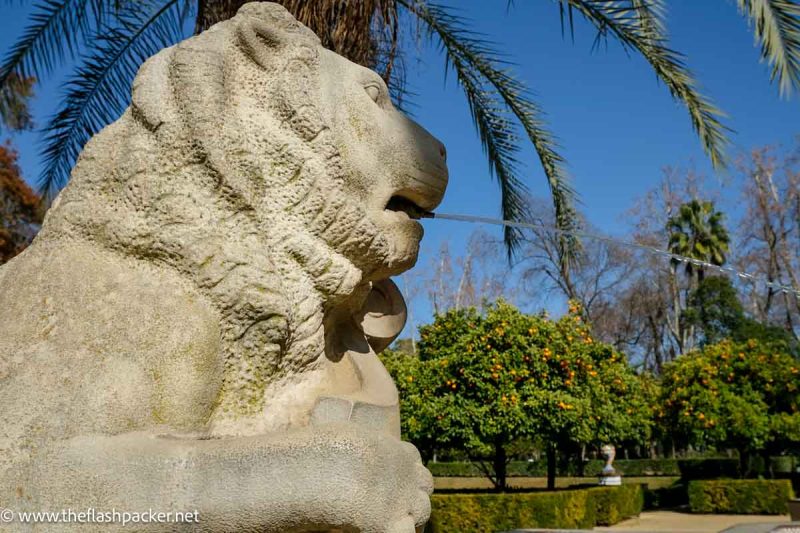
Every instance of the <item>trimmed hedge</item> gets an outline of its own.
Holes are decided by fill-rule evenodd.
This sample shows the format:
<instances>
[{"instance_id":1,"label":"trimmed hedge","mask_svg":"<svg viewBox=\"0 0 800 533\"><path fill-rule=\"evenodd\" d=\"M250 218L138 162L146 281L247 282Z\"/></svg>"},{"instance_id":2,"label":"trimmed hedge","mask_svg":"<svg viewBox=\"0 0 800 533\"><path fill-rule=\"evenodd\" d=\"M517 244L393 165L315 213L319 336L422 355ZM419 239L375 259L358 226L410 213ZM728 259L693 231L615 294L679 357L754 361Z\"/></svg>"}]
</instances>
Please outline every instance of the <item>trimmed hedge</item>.
<instances>
[{"instance_id":1,"label":"trimmed hedge","mask_svg":"<svg viewBox=\"0 0 800 533\"><path fill-rule=\"evenodd\" d=\"M693 481L689 483L688 495L691 512L700 513L759 514L784 514L788 512L787 502L792 496L791 483L783 478L778 480L723 480Z\"/></svg>"},{"instance_id":2,"label":"trimmed hedge","mask_svg":"<svg viewBox=\"0 0 800 533\"><path fill-rule=\"evenodd\" d=\"M644 491L642 485L623 485L619 487L599 487L587 489L590 495L589 499L593 502L595 510L595 525L610 526L628 518L639 515L644 508Z\"/></svg>"},{"instance_id":3,"label":"trimmed hedge","mask_svg":"<svg viewBox=\"0 0 800 533\"><path fill-rule=\"evenodd\" d=\"M775 456L770 458L770 466L774 474L793 474L800 465L800 461L797 457L789 456Z\"/></svg>"},{"instance_id":4,"label":"trimmed hedge","mask_svg":"<svg viewBox=\"0 0 800 533\"><path fill-rule=\"evenodd\" d=\"M634 459L630 460L620 459L613 462L614 467L627 476L635 477L648 476L680 476L681 474L677 461L673 459ZM599 460L588 461L585 470L586 476L598 476L606 462Z\"/></svg>"},{"instance_id":5,"label":"trimmed hedge","mask_svg":"<svg viewBox=\"0 0 800 533\"><path fill-rule=\"evenodd\" d=\"M614 466L626 476L632 477L653 476L679 476L686 480L699 479L711 479L723 477L739 477L739 463L737 458L701 458L699 459L637 459L627 460L621 459L614 462ZM481 477L485 474L476 464L469 462L431 462L426 465L435 477ZM507 476L512 477L546 477L546 463L542 461L511 461L508 466ZM604 464L603 460L591 460L585 465L584 476L593 477L599 474ZM561 466L558 470L558 476L575 476L579 474L577 465L571 464L565 467Z\"/></svg>"},{"instance_id":6,"label":"trimmed hedge","mask_svg":"<svg viewBox=\"0 0 800 533\"><path fill-rule=\"evenodd\" d=\"M739 458L715 458L713 459L685 459L677 460L678 468L682 479L686 481L693 480L708 480L722 478L738 478L740 473Z\"/></svg>"},{"instance_id":7,"label":"trimmed hedge","mask_svg":"<svg viewBox=\"0 0 800 533\"><path fill-rule=\"evenodd\" d=\"M619 487L598 487L586 489L540 492L492 494L488 493L468 494L434 494L431 499L432 513L426 532L431 533L495 532L524 528L591 528L597 525L610 525L640 513L643 507L643 491L640 485L624 485Z\"/></svg>"}]
</instances>

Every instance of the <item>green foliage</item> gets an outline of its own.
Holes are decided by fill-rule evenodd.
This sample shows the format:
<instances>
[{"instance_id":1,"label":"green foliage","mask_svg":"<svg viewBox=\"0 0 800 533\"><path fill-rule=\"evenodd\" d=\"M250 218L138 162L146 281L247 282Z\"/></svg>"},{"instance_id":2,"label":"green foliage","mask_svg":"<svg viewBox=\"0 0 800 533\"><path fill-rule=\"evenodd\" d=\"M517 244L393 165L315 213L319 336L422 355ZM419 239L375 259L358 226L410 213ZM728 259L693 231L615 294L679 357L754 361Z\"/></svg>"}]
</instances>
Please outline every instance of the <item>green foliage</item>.
<instances>
[{"instance_id":1,"label":"green foliage","mask_svg":"<svg viewBox=\"0 0 800 533\"><path fill-rule=\"evenodd\" d=\"M401 351L386 349L380 355L382 362L394 380L398 389L400 400L401 431L404 439L413 442L419 450L424 460L430 460L435 449L438 445L439 437L436 432L436 406L429 401L426 393L430 386L427 381L428 376L423 370L425 365L418 357Z\"/></svg>"},{"instance_id":2,"label":"green foliage","mask_svg":"<svg viewBox=\"0 0 800 533\"><path fill-rule=\"evenodd\" d=\"M769 467L774 474L791 474L795 472L797 467L800 466L799 458L794 456L778 456L774 457L770 457L769 462L770 462Z\"/></svg>"},{"instance_id":3,"label":"green foliage","mask_svg":"<svg viewBox=\"0 0 800 533\"><path fill-rule=\"evenodd\" d=\"M658 414L662 423L686 443L701 447L733 448L745 453L767 449L777 451L797 445L800 441L800 363L789 355L777 350L775 346L751 340L743 343L724 341L679 358L665 367L662 388L662 409Z\"/></svg>"},{"instance_id":4,"label":"green foliage","mask_svg":"<svg viewBox=\"0 0 800 533\"><path fill-rule=\"evenodd\" d=\"M711 276L703 279L690 295L687 309L683 312L683 319L687 325L694 325L701 337L701 344L713 344L727 338L737 342L742 342L752 339L766 343L782 343L785 348L794 345L792 337L787 331L779 327L761 323L746 316L736 290L729 278L724 276Z\"/></svg>"},{"instance_id":5,"label":"green foliage","mask_svg":"<svg viewBox=\"0 0 800 533\"><path fill-rule=\"evenodd\" d=\"M611 347L592 339L590 329L581 319L580 310L573 306L569 314L555 322L543 316L526 315L503 301L491 306L483 316L473 309L453 310L435 317L434 323L420 328L419 359L392 353L382 356L400 391L402 424L405 436L424 450L434 445L463 449L472 457L491 457L498 486L502 488L508 446L519 439L532 438L559 445L600 444L605 442L642 441L648 438L651 425L651 410L642 391L642 381L630 368L625 358Z\"/></svg>"},{"instance_id":6,"label":"green foliage","mask_svg":"<svg viewBox=\"0 0 800 533\"><path fill-rule=\"evenodd\" d=\"M592 528L595 522L594 509L590 506L588 490L574 491L542 492L507 494L434 494L431 501L432 511L428 531L432 533L451 533L470 531L507 531L520 528L546 527L557 528Z\"/></svg>"},{"instance_id":7,"label":"green foliage","mask_svg":"<svg viewBox=\"0 0 800 533\"><path fill-rule=\"evenodd\" d=\"M595 508L595 525L610 526L630 517L638 515L642 511L644 504L644 492L641 485L624 485L620 487L589 488L590 504Z\"/></svg>"},{"instance_id":8,"label":"green foliage","mask_svg":"<svg viewBox=\"0 0 800 533\"><path fill-rule=\"evenodd\" d=\"M788 0L736 0L739 9L753 24L756 39L762 44L762 60L766 60L771 67L771 80L778 80L781 95L785 95L800 87L800 74L797 69L800 64L800 7L795 2Z\"/></svg>"},{"instance_id":9,"label":"green foliage","mask_svg":"<svg viewBox=\"0 0 800 533\"><path fill-rule=\"evenodd\" d=\"M700 513L762 514L787 514L787 502L793 496L790 480L709 480L707 481L693 481L689 483L688 494L691 512Z\"/></svg>"},{"instance_id":10,"label":"green foliage","mask_svg":"<svg viewBox=\"0 0 800 533\"><path fill-rule=\"evenodd\" d=\"M629 460L619 459L613 462L614 467L625 476L631 477L652 476L675 476L681 474L675 459L633 459ZM584 469L585 476L595 476L599 475L605 463L602 459L588 461Z\"/></svg>"},{"instance_id":11,"label":"green foliage","mask_svg":"<svg viewBox=\"0 0 800 533\"><path fill-rule=\"evenodd\" d=\"M708 459L685 459L677 460L678 470L683 481L723 478L732 478L739 477L740 473L740 467L739 460L735 458L712 458Z\"/></svg>"},{"instance_id":12,"label":"green foliage","mask_svg":"<svg viewBox=\"0 0 800 533\"><path fill-rule=\"evenodd\" d=\"M743 309L736 290L728 278L724 276L712 276L704 279L690 294L687 308L684 312L682 317L687 325L694 325L702 337L702 344L712 344L731 337L745 318Z\"/></svg>"},{"instance_id":13,"label":"green foliage","mask_svg":"<svg viewBox=\"0 0 800 533\"><path fill-rule=\"evenodd\" d=\"M437 317L432 325L421 328L420 357L426 362L431 381L431 400L439 404L440 430L445 430L444 442L463 445L477 454L486 453L490 444L499 438L509 441L522 437L539 437L546 441L581 443L599 443L646 439L649 431L648 407L638 394L641 384L623 356L607 345L594 341L577 308L557 322L542 316L526 315L507 303L500 302L489 308L484 317L473 310L452 311Z\"/></svg>"},{"instance_id":14,"label":"green foliage","mask_svg":"<svg viewBox=\"0 0 800 533\"><path fill-rule=\"evenodd\" d=\"M693 200L680 206L678 213L669 219L667 223L667 230L669 234L669 252L716 265L721 265L725 263L730 241L729 235L723 224L724 214L716 210L713 202ZM695 272L702 273L703 269L687 262L685 271L690 275Z\"/></svg>"},{"instance_id":15,"label":"green foliage","mask_svg":"<svg viewBox=\"0 0 800 533\"><path fill-rule=\"evenodd\" d=\"M643 505L643 491L639 485L626 485L619 487L599 487L590 489L506 494L434 494L432 498L432 513L428 531L432 533L443 533L473 531L503 531L524 528L590 528L596 525L610 525L641 512Z\"/></svg>"},{"instance_id":16,"label":"green foliage","mask_svg":"<svg viewBox=\"0 0 800 533\"><path fill-rule=\"evenodd\" d=\"M710 479L725 477L739 477L739 462L737 458L720 458L674 459L621 459L613 461L614 467L627 477L666 476L680 476L683 480ZM480 477L486 475L479 465L469 462L431 462L426 465L434 476L451 477ZM547 474L545 461L511 461L508 465L507 476L512 477L543 477ZM773 472L790 472L793 458L788 456L771 458ZM598 476L606 461L598 459L587 461L583 472L586 477ZM557 473L561 476L578 476L578 463L570 462L559 465Z\"/></svg>"}]
</instances>

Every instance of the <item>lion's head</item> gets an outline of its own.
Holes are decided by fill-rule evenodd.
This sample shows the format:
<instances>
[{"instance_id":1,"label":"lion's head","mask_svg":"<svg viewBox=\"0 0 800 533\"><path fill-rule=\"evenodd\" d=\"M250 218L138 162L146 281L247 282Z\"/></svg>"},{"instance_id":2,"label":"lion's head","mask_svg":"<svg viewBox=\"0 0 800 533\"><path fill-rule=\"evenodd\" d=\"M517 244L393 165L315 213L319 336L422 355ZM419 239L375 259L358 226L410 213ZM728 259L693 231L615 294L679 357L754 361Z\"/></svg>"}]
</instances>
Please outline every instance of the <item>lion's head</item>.
<instances>
[{"instance_id":1,"label":"lion's head","mask_svg":"<svg viewBox=\"0 0 800 533\"><path fill-rule=\"evenodd\" d=\"M174 268L207 294L221 314L227 354L225 391L234 410L244 405L259 407L267 383L312 366L324 355L335 356L335 331L362 307L372 284L410 268L416 261L423 228L414 217L439 205L447 182L444 145L393 107L384 82L377 74L322 48L319 39L276 3L250 3L233 18L148 59L134 80L132 103L122 118L89 141L73 172L71 181L50 210L41 238L77 238L96 242L121 253Z\"/></svg>"},{"instance_id":2,"label":"lion's head","mask_svg":"<svg viewBox=\"0 0 800 533\"><path fill-rule=\"evenodd\" d=\"M343 256L360 270L365 280L382 279L409 269L416 260L422 231L421 224L407 216L434 208L441 201L447 181L444 145L393 107L383 80L377 74L321 47L318 38L276 3L252 3L244 6L234 19L220 24L204 35L181 44L173 52L167 75L172 78L173 96L184 113L183 122L193 130L201 153L207 154L209 162L258 215L267 233L279 226L293 226L292 230L324 242L333 253ZM160 76L147 77L146 71L137 79L133 111L141 110L147 124L154 128L164 121L163 110L147 110L154 89L145 86L160 83ZM218 53L210 52L203 39L215 42ZM139 106L137 92L145 96Z\"/></svg>"}]
</instances>

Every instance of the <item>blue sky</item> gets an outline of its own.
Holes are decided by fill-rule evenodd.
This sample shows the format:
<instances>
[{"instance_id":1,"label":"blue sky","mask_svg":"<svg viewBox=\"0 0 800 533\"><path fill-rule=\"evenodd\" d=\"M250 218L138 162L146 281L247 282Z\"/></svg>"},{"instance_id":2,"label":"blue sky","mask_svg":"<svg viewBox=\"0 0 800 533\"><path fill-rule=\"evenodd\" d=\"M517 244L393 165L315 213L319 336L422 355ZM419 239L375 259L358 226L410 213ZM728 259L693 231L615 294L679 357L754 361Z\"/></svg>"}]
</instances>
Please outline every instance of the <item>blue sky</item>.
<instances>
[{"instance_id":1,"label":"blue sky","mask_svg":"<svg viewBox=\"0 0 800 533\"><path fill-rule=\"evenodd\" d=\"M557 3L546 0L517 0L509 10L505 0L448 2L473 23L472 27L497 44L514 64L516 75L528 84L547 113L551 129L557 134L584 211L591 223L607 233L623 235L627 228L623 215L635 200L656 183L664 165L692 164L698 171L713 174L683 107L675 102L642 59L628 54L613 42L593 50L594 30L576 19L575 39L562 35ZM670 0L667 20L673 48L682 51L704 90L729 116L726 124L732 128L730 154L764 144L791 143L800 123L799 98L779 99L777 87L769 82L768 66L759 61L760 54L745 20L738 14L733 1ZM434 48L423 43L416 58L412 42L406 64L410 89L418 94L413 99L413 117L443 141L448 149L451 183L440 212L498 216L500 194L491 178L463 96L450 75L445 83L443 75L443 56ZM456 222L426 221L426 234L419 266L426 267L445 239L458 252L474 227ZM0 20L0 50L5 50L22 31L29 8L3 4ZM29 132L12 137L19 150L24 176L31 182L38 173L38 135ZM38 124L42 124L58 103L59 81L58 77L38 89L33 108ZM523 152L524 179L535 195L546 195L545 181L532 150ZM423 303L419 304L417 319L429 313ZM499 229L486 228L500 237Z\"/></svg>"}]
</instances>

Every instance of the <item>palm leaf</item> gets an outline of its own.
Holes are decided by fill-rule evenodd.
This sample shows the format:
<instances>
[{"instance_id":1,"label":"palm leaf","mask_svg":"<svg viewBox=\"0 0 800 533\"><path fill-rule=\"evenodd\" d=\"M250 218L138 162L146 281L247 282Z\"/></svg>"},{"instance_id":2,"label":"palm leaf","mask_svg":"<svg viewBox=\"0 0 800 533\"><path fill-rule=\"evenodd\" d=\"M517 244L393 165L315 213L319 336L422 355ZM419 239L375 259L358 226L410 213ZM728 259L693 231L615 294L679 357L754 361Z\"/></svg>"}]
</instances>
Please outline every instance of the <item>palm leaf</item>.
<instances>
[{"instance_id":1,"label":"palm leaf","mask_svg":"<svg viewBox=\"0 0 800 533\"><path fill-rule=\"evenodd\" d=\"M179 0L170 0L144 10L140 4L120 13L117 26L105 28L97 37L93 49L65 85L65 95L61 107L50 120L45 129L46 134L43 151L44 169L39 179L38 188L50 199L66 184L71 170L84 144L97 132L120 115L129 102L130 94L130 84L139 67L149 56L181 39L182 35Z\"/></svg>"},{"instance_id":2,"label":"palm leaf","mask_svg":"<svg viewBox=\"0 0 800 533\"><path fill-rule=\"evenodd\" d=\"M663 81L674 97L686 106L694 128L700 138L704 149L714 166L718 168L725 166L725 146L729 143L726 132L730 130L721 123L723 113L713 105L709 99L700 93L698 85L689 69L685 65L683 56L667 47L667 40L663 27L663 5L661 0L557 0L559 4L579 13L598 30L598 39L612 36L627 49L635 50L650 64L659 79Z\"/></svg>"},{"instance_id":3,"label":"palm leaf","mask_svg":"<svg viewBox=\"0 0 800 533\"><path fill-rule=\"evenodd\" d=\"M0 87L5 87L11 77L44 79L65 57L73 57L82 43L89 34L103 23L108 12L104 0L45 0L36 6L36 10L30 17L30 22L19 39L13 44L0 67Z\"/></svg>"},{"instance_id":4,"label":"palm leaf","mask_svg":"<svg viewBox=\"0 0 800 533\"><path fill-rule=\"evenodd\" d=\"M536 150L549 184L553 199L557 222L562 229L572 229L575 220L572 202L575 193L570 189L563 167L563 159L558 153L554 138L547 128L541 109L529 99L529 92L526 86L510 74L503 61L487 42L468 30L465 21L435 4L410 0L398 0L401 4L425 24L431 37L435 35L446 58L446 70L453 69L465 93L482 143L487 153L491 170L500 184L502 217L507 220L523 221L530 219L526 200L527 190L518 177L518 163L519 139L513 119L517 120ZM520 229L505 227L505 241L510 255L515 252L521 241ZM577 249L577 242L572 237L564 237L565 260Z\"/></svg>"},{"instance_id":5,"label":"palm leaf","mask_svg":"<svg viewBox=\"0 0 800 533\"><path fill-rule=\"evenodd\" d=\"M780 95L789 95L793 89L800 89L800 6L795 0L737 0L738 9L750 20L754 27L755 39L761 43L761 58L769 63L772 68L771 75L771 80L778 80Z\"/></svg>"}]
</instances>

